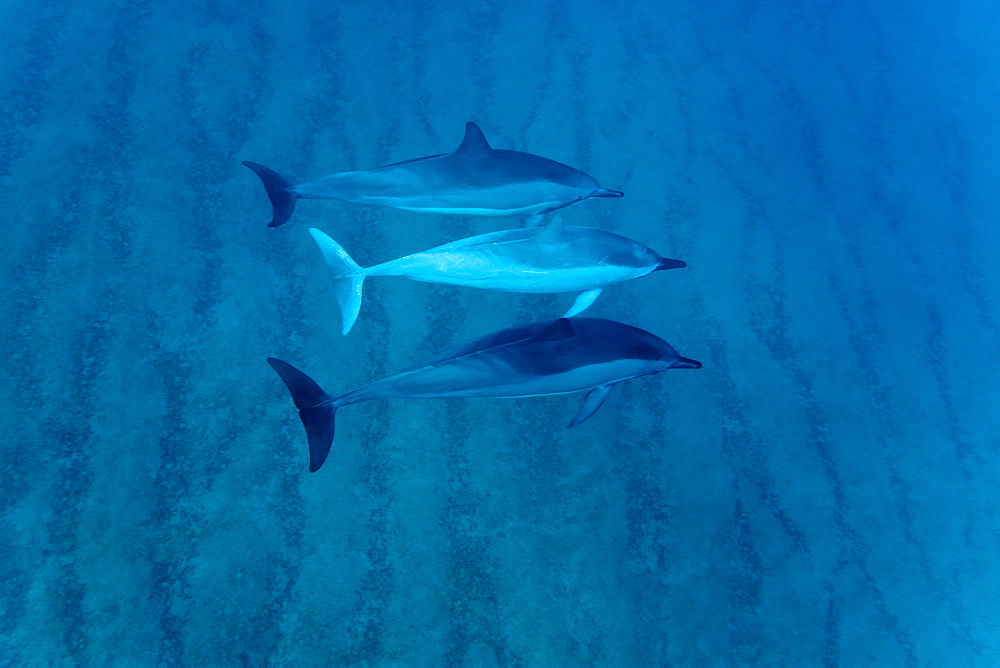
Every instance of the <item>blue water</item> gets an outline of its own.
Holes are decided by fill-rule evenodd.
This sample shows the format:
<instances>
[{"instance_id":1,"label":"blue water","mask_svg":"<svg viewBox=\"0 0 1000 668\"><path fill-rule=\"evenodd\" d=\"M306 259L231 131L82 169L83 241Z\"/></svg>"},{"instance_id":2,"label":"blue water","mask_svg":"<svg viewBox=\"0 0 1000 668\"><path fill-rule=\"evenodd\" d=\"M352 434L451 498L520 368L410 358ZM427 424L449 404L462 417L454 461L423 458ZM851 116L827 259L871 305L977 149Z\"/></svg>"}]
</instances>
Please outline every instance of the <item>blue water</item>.
<instances>
[{"instance_id":1,"label":"blue water","mask_svg":"<svg viewBox=\"0 0 1000 668\"><path fill-rule=\"evenodd\" d=\"M0 200L3 204L0 408L0 662L4 665L994 665L1000 662L1000 460L999 229L1000 10L992 3L624 3L602 2L122 2L90 1L0 5ZM451 150L469 119L479 123L494 147L531 151L580 168L627 195L566 208L565 221L623 233L689 265L609 289L588 313L648 328L705 366L624 383L590 422L566 431L580 397L372 402L341 410L334 450L321 472L308 474L304 435L287 394L263 359L276 355L308 368L331 392L347 391L474 336L563 313L572 296L513 295L387 279L368 282L361 319L346 338L307 226L327 230L365 266L518 221L451 218L322 201L302 202L288 226L268 230L270 209L259 182L239 161L256 160L303 179Z\"/></svg>"}]
</instances>

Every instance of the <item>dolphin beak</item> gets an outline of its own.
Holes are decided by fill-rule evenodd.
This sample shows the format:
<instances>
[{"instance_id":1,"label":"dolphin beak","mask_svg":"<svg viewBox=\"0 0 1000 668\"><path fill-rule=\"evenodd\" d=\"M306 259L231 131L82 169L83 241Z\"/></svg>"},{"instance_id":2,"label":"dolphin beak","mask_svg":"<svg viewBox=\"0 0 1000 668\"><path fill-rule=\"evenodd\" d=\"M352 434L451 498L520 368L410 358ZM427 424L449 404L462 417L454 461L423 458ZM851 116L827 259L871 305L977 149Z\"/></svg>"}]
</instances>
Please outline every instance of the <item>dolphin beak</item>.
<instances>
[{"instance_id":1,"label":"dolphin beak","mask_svg":"<svg viewBox=\"0 0 1000 668\"><path fill-rule=\"evenodd\" d=\"M659 264L652 271L656 271L686 267L686 261L664 258L660 258Z\"/></svg>"},{"instance_id":2,"label":"dolphin beak","mask_svg":"<svg viewBox=\"0 0 1000 668\"><path fill-rule=\"evenodd\" d=\"M602 188L598 188L589 196L594 197L619 198L624 196L624 192Z\"/></svg>"},{"instance_id":3,"label":"dolphin beak","mask_svg":"<svg viewBox=\"0 0 1000 668\"><path fill-rule=\"evenodd\" d=\"M695 360L681 357L676 361L671 364L671 368L690 369L698 369L702 367L702 364Z\"/></svg>"}]
</instances>

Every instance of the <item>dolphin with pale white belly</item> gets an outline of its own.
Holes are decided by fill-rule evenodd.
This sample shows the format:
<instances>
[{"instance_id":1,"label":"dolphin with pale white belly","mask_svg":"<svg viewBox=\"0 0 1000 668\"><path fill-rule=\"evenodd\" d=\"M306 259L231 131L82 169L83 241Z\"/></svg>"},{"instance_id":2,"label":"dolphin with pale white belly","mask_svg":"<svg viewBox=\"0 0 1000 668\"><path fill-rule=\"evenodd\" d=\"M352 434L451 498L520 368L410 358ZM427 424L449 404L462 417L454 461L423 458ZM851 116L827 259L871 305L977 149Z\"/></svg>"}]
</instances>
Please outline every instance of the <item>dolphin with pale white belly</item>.
<instances>
[{"instance_id":1,"label":"dolphin with pale white belly","mask_svg":"<svg viewBox=\"0 0 1000 668\"><path fill-rule=\"evenodd\" d=\"M564 226L558 215L546 227L516 229L484 234L456 241L368 268L361 268L336 241L317 229L309 229L333 275L335 293L341 312L343 334L347 334L357 319L361 304L363 282L367 276L399 276L422 282L440 283L522 293L546 293L581 292L565 317L572 317L587 309L607 286L644 276L655 271L685 267L685 261L664 258L650 248L623 236L589 227Z\"/></svg>"},{"instance_id":2,"label":"dolphin with pale white belly","mask_svg":"<svg viewBox=\"0 0 1000 668\"><path fill-rule=\"evenodd\" d=\"M622 192L602 188L594 178L574 168L530 153L492 148L477 125L469 121L462 144L453 153L428 156L371 169L338 173L296 185L275 171L257 163L246 161L242 163L257 174L263 183L273 207L273 217L268 226L276 227L285 223L293 213L297 199L332 199L420 212L475 216L526 216L531 225L538 224L547 213L590 197L622 197Z\"/></svg>"},{"instance_id":3,"label":"dolphin with pale white belly","mask_svg":"<svg viewBox=\"0 0 1000 668\"><path fill-rule=\"evenodd\" d=\"M282 379L291 395L307 434L310 453L310 471L317 471L327 458L334 438L336 411L343 406L364 401L400 398L475 397L517 398L587 392L582 404L568 426L575 427L593 415L604 403L614 385L640 376L656 374L671 368L696 369L702 367L700 362L682 357L667 342L644 330L613 321L585 317L542 322L501 330L438 355L398 373L338 397L331 396L302 371L279 359L268 358L268 362Z\"/></svg>"}]
</instances>

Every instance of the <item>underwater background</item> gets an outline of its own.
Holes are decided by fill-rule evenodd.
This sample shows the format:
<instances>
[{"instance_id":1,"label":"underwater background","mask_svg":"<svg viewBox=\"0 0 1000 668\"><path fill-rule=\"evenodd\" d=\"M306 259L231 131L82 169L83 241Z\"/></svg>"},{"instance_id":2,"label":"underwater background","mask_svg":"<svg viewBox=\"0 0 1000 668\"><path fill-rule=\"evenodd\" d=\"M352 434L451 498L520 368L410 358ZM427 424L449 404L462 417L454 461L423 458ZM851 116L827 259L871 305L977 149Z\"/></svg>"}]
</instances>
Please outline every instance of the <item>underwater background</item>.
<instances>
[{"instance_id":1,"label":"underwater background","mask_svg":"<svg viewBox=\"0 0 1000 668\"><path fill-rule=\"evenodd\" d=\"M991 2L677 3L577 2L172 2L78 0L0 5L0 202L3 206L0 415L0 662L4 665L660 665L995 665L1000 662L1000 347L999 343L1000 7ZM359 323L344 338L330 283L307 227L321 227L365 266L473 234L518 226L519 220L453 218L304 200L289 225L269 230L270 207L258 180L240 161L258 160L298 180L453 150L475 120L493 146L533 152L582 169L626 197L571 206L563 219L624 234L689 265L611 288L587 313L647 328L705 366L624 383L587 424L565 430L582 397L372 402L341 410L335 447L324 469L309 475L304 433L285 389L264 360L275 355L304 368L332 393L345 392L475 336L563 313L573 296L514 295L389 279L368 282Z\"/></svg>"}]
</instances>

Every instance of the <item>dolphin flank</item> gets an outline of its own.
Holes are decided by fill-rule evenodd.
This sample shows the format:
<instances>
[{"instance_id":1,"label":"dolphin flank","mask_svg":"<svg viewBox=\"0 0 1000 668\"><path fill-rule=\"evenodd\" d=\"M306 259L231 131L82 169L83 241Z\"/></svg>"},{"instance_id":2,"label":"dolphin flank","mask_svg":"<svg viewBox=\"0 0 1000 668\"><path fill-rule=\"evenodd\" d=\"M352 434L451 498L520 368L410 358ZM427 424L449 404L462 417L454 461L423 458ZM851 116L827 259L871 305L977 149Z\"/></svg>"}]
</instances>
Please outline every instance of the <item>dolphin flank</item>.
<instances>
[{"instance_id":1,"label":"dolphin flank","mask_svg":"<svg viewBox=\"0 0 1000 668\"><path fill-rule=\"evenodd\" d=\"M309 230L320 249L334 279L335 294L341 310L342 332L346 335L357 319L361 304L363 282L367 276L400 276L423 282L440 283L523 293L581 292L564 317L576 316L591 305L605 287L661 270L687 266L683 261L664 258L648 247L619 235L588 227L564 226L558 215L544 228L524 228L490 233L463 239L367 268L360 267L336 241L317 229Z\"/></svg>"},{"instance_id":2,"label":"dolphin flank","mask_svg":"<svg viewBox=\"0 0 1000 668\"><path fill-rule=\"evenodd\" d=\"M501 330L440 354L400 372L338 397L330 395L304 373L282 360L269 357L267 361L282 379L291 395L307 434L310 456L310 472L316 472L327 458L334 438L336 411L343 406L364 401L398 398L467 397L525 397L587 392L582 404L568 426L573 427L585 421L601 407L615 384L641 376L659 373L671 368L698 369L702 363L681 356L667 342L644 330L614 321L585 318L564 318Z\"/></svg>"},{"instance_id":3,"label":"dolphin flank","mask_svg":"<svg viewBox=\"0 0 1000 668\"><path fill-rule=\"evenodd\" d=\"M538 224L547 213L590 197L622 197L622 192L601 188L593 177L561 163L529 153L492 148L477 125L469 121L462 144L452 153L422 157L371 169L338 173L296 185L275 171L257 163L246 161L242 163L259 176L272 203L273 216L269 226L276 227L285 223L293 213L297 199L334 199L357 203L383 206L412 211L475 216L527 216L530 224Z\"/></svg>"}]
</instances>

